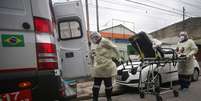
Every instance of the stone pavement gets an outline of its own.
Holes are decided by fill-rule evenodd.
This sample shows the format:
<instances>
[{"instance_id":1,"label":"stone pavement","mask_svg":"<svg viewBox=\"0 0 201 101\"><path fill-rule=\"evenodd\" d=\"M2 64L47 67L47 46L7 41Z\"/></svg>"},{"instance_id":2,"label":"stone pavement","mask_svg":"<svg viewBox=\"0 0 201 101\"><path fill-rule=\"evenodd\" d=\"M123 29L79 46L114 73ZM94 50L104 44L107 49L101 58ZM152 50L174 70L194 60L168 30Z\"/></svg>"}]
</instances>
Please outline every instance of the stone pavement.
<instances>
[{"instance_id":1,"label":"stone pavement","mask_svg":"<svg viewBox=\"0 0 201 101\"><path fill-rule=\"evenodd\" d=\"M93 81L84 81L86 82L81 82L77 84L77 98L80 100L86 99L90 99L92 97L92 93ZM119 88L117 84L113 83L113 95L117 95L122 93L122 92ZM100 91L100 96L105 96L105 90L103 82L102 83Z\"/></svg>"},{"instance_id":2,"label":"stone pavement","mask_svg":"<svg viewBox=\"0 0 201 101\"><path fill-rule=\"evenodd\" d=\"M187 90L189 91L183 92L179 91L179 97L174 97L172 92L165 93L164 95L161 95L163 99L163 101L201 101L201 77L198 81L194 82L192 82L191 87ZM117 96L113 96L113 101L156 101L156 99L154 95L146 95L144 99L142 99L138 96L140 95L136 93L135 89L130 88L130 91L128 91L129 89L123 94ZM106 101L106 98L105 97L101 97L100 96L99 101ZM177 85L176 85L173 87L177 89L180 87ZM84 101L91 101L91 99L87 99L89 100L81 100Z\"/></svg>"}]
</instances>

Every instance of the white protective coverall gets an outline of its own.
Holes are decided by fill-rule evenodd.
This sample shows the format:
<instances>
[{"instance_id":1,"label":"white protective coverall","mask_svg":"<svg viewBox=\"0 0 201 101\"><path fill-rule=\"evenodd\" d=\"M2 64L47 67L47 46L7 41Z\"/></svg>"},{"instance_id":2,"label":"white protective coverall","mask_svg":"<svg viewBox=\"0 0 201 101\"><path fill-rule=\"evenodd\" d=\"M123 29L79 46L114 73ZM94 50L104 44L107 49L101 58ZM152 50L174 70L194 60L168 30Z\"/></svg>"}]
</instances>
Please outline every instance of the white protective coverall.
<instances>
[{"instance_id":1,"label":"white protective coverall","mask_svg":"<svg viewBox=\"0 0 201 101\"><path fill-rule=\"evenodd\" d=\"M188 41L183 42L179 42L177 45L177 51L179 51L179 54L184 55L187 57L186 61L183 61L179 62L178 67L178 73L180 74L189 75L193 74L194 68L193 69L194 59L195 59L194 54L196 54L198 50L198 49L193 40L191 39L186 40Z\"/></svg>"},{"instance_id":2,"label":"white protective coverall","mask_svg":"<svg viewBox=\"0 0 201 101\"><path fill-rule=\"evenodd\" d=\"M95 67L92 70L92 77L105 78L115 76L117 73L116 69L116 65L112 60L112 58L118 59L120 56L120 55L117 49L116 45L115 45L109 40L102 37L102 38L99 44L97 44L95 51L95 62L93 67Z\"/></svg>"}]
</instances>

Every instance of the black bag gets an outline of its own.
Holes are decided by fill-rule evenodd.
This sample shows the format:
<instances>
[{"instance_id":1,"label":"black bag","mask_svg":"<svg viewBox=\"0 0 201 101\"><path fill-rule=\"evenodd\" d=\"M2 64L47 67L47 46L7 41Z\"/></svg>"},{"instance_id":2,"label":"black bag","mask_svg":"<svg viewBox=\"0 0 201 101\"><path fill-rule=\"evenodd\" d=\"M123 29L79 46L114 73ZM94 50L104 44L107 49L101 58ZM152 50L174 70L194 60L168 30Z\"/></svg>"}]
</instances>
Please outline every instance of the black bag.
<instances>
[{"instance_id":1,"label":"black bag","mask_svg":"<svg viewBox=\"0 0 201 101\"><path fill-rule=\"evenodd\" d=\"M129 40L133 47L137 50L141 57L142 58L154 58L156 57L155 52L152 46L152 43L148 36L147 36L145 32L141 32L129 38Z\"/></svg>"}]
</instances>

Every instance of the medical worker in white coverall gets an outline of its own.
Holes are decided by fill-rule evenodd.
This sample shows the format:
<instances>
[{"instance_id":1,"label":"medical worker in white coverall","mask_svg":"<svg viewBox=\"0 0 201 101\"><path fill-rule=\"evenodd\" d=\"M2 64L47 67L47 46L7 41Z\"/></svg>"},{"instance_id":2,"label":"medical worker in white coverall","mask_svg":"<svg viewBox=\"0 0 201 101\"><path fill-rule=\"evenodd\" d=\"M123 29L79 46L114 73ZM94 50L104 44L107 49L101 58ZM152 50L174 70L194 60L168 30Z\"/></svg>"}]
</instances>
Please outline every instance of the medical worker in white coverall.
<instances>
[{"instance_id":1,"label":"medical worker in white coverall","mask_svg":"<svg viewBox=\"0 0 201 101\"><path fill-rule=\"evenodd\" d=\"M101 36L98 32L92 32L91 36L90 34L90 38L92 42L92 43L96 45L95 51L94 62L95 60L92 71L92 76L94 79L94 84L92 89L93 93L93 101L98 101L98 97L101 84L102 81L104 81L105 88L105 92L107 99L107 101L112 101L111 97L112 93L112 77L116 75L117 73L116 69L116 65L113 61L112 59L119 59L120 55L118 51L116 46L109 40L102 37Z\"/></svg>"},{"instance_id":2,"label":"medical worker in white coverall","mask_svg":"<svg viewBox=\"0 0 201 101\"><path fill-rule=\"evenodd\" d=\"M196 54L198 50L198 49L193 40L191 39L189 39L187 32L180 32L179 37L179 41L177 45L176 51L179 56L183 56L187 58L185 59L187 60L179 62L178 65L179 80L180 86L180 90L185 90L189 88L191 82L191 78L194 70L193 66L194 60L195 59L194 54Z\"/></svg>"}]
</instances>

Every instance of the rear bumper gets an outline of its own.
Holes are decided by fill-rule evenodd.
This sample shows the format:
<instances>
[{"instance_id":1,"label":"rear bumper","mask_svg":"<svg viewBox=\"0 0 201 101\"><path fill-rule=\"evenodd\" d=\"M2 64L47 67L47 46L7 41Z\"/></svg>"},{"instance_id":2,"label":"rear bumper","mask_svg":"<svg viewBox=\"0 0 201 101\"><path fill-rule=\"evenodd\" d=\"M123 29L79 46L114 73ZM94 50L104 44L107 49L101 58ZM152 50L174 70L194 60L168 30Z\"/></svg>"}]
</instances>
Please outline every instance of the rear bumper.
<instances>
[{"instance_id":1,"label":"rear bumper","mask_svg":"<svg viewBox=\"0 0 201 101\"><path fill-rule=\"evenodd\" d=\"M25 89L30 89L32 93L32 95L33 101L51 101L63 99L65 98L65 96L61 94L62 90L65 90L62 80L60 76L56 76L54 72L55 71L45 71L41 72L32 71L28 71L24 72L16 73L11 73L1 74L0 77L0 94L3 93L13 92L18 91L23 89L18 87L18 83L24 81L29 81L32 83L32 87Z\"/></svg>"}]
</instances>

